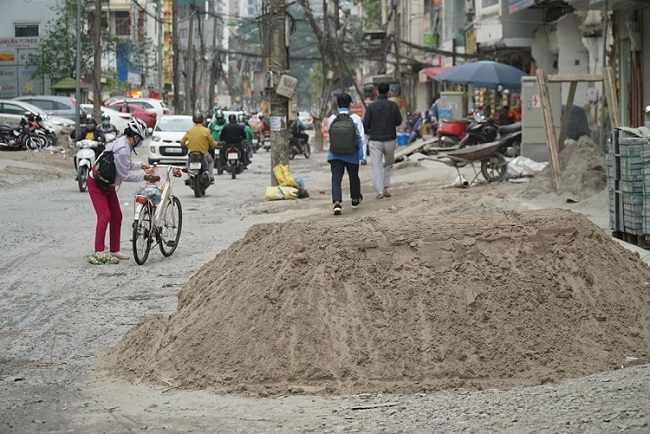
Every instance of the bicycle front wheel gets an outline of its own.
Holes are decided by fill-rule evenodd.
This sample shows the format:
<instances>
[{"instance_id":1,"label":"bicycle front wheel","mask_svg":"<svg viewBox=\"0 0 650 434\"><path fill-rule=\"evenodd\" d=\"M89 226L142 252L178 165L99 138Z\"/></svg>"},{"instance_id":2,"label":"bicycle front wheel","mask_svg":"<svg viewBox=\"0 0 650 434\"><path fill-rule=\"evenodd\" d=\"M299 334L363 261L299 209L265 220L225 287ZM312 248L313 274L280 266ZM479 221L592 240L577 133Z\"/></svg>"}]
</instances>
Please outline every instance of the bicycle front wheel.
<instances>
[{"instance_id":1,"label":"bicycle front wheel","mask_svg":"<svg viewBox=\"0 0 650 434\"><path fill-rule=\"evenodd\" d=\"M166 202L165 207L162 211L162 224L159 228L159 236L158 243L162 254L166 257L172 255L176 248L180 238L182 226L182 210L180 202L178 198L173 195L168 202Z\"/></svg>"},{"instance_id":2,"label":"bicycle front wheel","mask_svg":"<svg viewBox=\"0 0 650 434\"><path fill-rule=\"evenodd\" d=\"M133 226L133 235L132 239L134 258L138 265L143 265L148 257L151 248L152 240L153 216L149 204L145 204L140 211L139 219L134 221Z\"/></svg>"}]
</instances>

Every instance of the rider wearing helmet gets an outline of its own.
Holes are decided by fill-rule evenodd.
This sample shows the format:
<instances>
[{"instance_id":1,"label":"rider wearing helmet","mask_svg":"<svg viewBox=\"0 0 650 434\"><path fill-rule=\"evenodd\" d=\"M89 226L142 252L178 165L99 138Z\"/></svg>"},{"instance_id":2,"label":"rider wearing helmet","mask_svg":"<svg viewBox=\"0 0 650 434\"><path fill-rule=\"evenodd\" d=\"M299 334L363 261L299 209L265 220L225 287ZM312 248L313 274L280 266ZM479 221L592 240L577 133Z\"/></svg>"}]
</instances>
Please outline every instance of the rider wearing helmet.
<instances>
[{"instance_id":1,"label":"rider wearing helmet","mask_svg":"<svg viewBox=\"0 0 650 434\"><path fill-rule=\"evenodd\" d=\"M97 142L97 146L93 148L96 159L103 152L105 143L105 137L103 133L97 126L95 119L89 115L86 119L86 124L80 128L79 135L75 137L75 129L70 134L70 139L74 142L85 140L92 140ZM76 157L74 160L75 167L75 171L78 170Z\"/></svg>"},{"instance_id":2,"label":"rider wearing helmet","mask_svg":"<svg viewBox=\"0 0 650 434\"><path fill-rule=\"evenodd\" d=\"M248 124L246 121L246 118L244 114L239 114L237 117L237 122L243 125L246 133L246 139L242 142L245 144L246 152L246 164L250 164L253 157L254 149L252 144L253 132L252 128Z\"/></svg>"},{"instance_id":3,"label":"rider wearing helmet","mask_svg":"<svg viewBox=\"0 0 650 434\"><path fill-rule=\"evenodd\" d=\"M212 182L214 179L212 175L214 165L214 161L209 152L218 145L211 135L209 130L203 126L204 117L200 112L193 115L193 120L194 126L187 130L184 136L181 138L180 143L182 147L187 147L190 152L199 152L203 154L202 171L208 171ZM188 169L189 167L189 158L188 160Z\"/></svg>"},{"instance_id":4,"label":"rider wearing helmet","mask_svg":"<svg viewBox=\"0 0 650 434\"><path fill-rule=\"evenodd\" d=\"M133 117L128 123L123 136L111 142L106 145L106 152L112 151L116 177L114 183L106 189L102 189L95 183L96 165L90 173L88 179L88 191L97 216L94 245L94 251L98 253L104 251L104 245L107 228L110 224L109 248L111 254L121 260L126 260L130 258L120 251L122 212L116 192L122 182L140 182L145 181L156 182L161 179L149 165L132 161L131 154L136 148L142 145L143 141L149 134L145 122Z\"/></svg>"},{"instance_id":5,"label":"rider wearing helmet","mask_svg":"<svg viewBox=\"0 0 650 434\"><path fill-rule=\"evenodd\" d=\"M213 118L208 126L213 139L217 142L219 141L219 137L221 132L223 128L226 124L225 116L222 110L219 109L215 110Z\"/></svg>"},{"instance_id":6,"label":"rider wearing helmet","mask_svg":"<svg viewBox=\"0 0 650 434\"><path fill-rule=\"evenodd\" d=\"M219 141L223 142L227 145L221 148L221 160L223 165L225 165L226 159L225 150L230 146L236 146L238 150L240 163L241 162L246 169L247 163L246 153L244 151L244 147L243 143L247 137L246 132L243 125L237 123L237 116L234 114L230 114L228 118L228 124L223 127L220 136Z\"/></svg>"},{"instance_id":7,"label":"rider wearing helmet","mask_svg":"<svg viewBox=\"0 0 650 434\"><path fill-rule=\"evenodd\" d=\"M102 123L99 127L98 129L105 135L110 134L115 136L116 138L119 134L119 133L117 129L110 121L111 119L109 115L105 114L103 114L101 120L102 118Z\"/></svg>"}]
</instances>

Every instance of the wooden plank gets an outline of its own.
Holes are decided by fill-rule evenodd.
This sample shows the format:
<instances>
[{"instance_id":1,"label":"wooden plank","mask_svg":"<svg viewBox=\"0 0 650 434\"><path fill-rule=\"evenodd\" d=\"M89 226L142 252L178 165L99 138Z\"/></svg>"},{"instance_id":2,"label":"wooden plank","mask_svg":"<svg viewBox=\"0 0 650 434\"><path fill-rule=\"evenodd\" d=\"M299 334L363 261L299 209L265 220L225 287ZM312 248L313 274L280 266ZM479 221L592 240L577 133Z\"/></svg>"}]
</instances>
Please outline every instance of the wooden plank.
<instances>
[{"instance_id":1,"label":"wooden plank","mask_svg":"<svg viewBox=\"0 0 650 434\"><path fill-rule=\"evenodd\" d=\"M556 188L557 190L559 188L561 180L561 165L559 157L559 152L557 140L553 123L552 110L547 85L547 79L546 75L542 69L538 68L536 72L536 76L539 89L547 139L549 147L549 152L554 173L554 177Z\"/></svg>"},{"instance_id":2,"label":"wooden plank","mask_svg":"<svg viewBox=\"0 0 650 434\"><path fill-rule=\"evenodd\" d=\"M424 147L424 146L438 142L438 137L434 137L429 139L423 140L418 140L409 145L405 146L398 147L395 152L394 157L396 162L403 160L407 156L416 152Z\"/></svg>"},{"instance_id":3,"label":"wooden plank","mask_svg":"<svg viewBox=\"0 0 650 434\"><path fill-rule=\"evenodd\" d=\"M577 82L571 82L567 102L565 107L565 111L561 121L560 132L558 143L559 147L563 145L566 138L568 126L573 104L574 99L577 87Z\"/></svg>"},{"instance_id":4,"label":"wooden plank","mask_svg":"<svg viewBox=\"0 0 650 434\"><path fill-rule=\"evenodd\" d=\"M613 70L611 66L603 67L603 71L605 90L607 101L607 106L609 113L610 117L610 121L612 129L618 128L620 125L620 115L616 91L615 88Z\"/></svg>"},{"instance_id":5,"label":"wooden plank","mask_svg":"<svg viewBox=\"0 0 650 434\"><path fill-rule=\"evenodd\" d=\"M555 74L553 75L547 75L547 83L564 82L596 82L603 81L603 74Z\"/></svg>"}]
</instances>

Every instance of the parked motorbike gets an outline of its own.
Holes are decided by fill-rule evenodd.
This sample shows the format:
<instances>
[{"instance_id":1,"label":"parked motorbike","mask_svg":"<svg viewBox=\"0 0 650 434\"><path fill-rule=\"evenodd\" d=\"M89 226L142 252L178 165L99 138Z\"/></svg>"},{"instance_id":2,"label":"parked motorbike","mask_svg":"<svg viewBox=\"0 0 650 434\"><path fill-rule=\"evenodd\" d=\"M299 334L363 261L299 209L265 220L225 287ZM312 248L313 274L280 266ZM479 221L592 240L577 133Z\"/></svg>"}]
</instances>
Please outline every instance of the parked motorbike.
<instances>
[{"instance_id":1,"label":"parked motorbike","mask_svg":"<svg viewBox=\"0 0 650 434\"><path fill-rule=\"evenodd\" d=\"M18 127L19 138L25 147L30 150L37 150L48 146L48 140L46 136L46 132L38 126L38 125L35 121L31 121L25 116L23 116Z\"/></svg>"},{"instance_id":2,"label":"parked motorbike","mask_svg":"<svg viewBox=\"0 0 650 434\"><path fill-rule=\"evenodd\" d=\"M310 147L307 139L294 137L292 136L289 141L289 159L292 160L294 159L296 155L304 155L306 159L309 159L311 154Z\"/></svg>"},{"instance_id":3,"label":"parked motorbike","mask_svg":"<svg viewBox=\"0 0 650 434\"><path fill-rule=\"evenodd\" d=\"M210 174L206 169L208 165L204 163L204 155L200 152L190 152L188 156L188 167L181 169L188 174L188 178L185 180L185 184L189 186L193 189L195 197L199 198L205 195L206 190L211 183Z\"/></svg>"},{"instance_id":4,"label":"parked motorbike","mask_svg":"<svg viewBox=\"0 0 650 434\"><path fill-rule=\"evenodd\" d=\"M0 149L5 150L22 150L26 148L21 138L21 134L18 129L4 123L0 123Z\"/></svg>"},{"instance_id":5,"label":"parked motorbike","mask_svg":"<svg viewBox=\"0 0 650 434\"><path fill-rule=\"evenodd\" d=\"M77 181L80 192L85 192L87 189L87 180L89 172L95 163L97 155L96 151L99 146L99 142L92 140L81 140L75 143L76 147L79 148L75 156L75 158L77 169Z\"/></svg>"},{"instance_id":6,"label":"parked motorbike","mask_svg":"<svg viewBox=\"0 0 650 434\"><path fill-rule=\"evenodd\" d=\"M264 131L263 134L263 146L266 151L269 152L271 147L271 132L269 131Z\"/></svg>"},{"instance_id":7,"label":"parked motorbike","mask_svg":"<svg viewBox=\"0 0 650 434\"><path fill-rule=\"evenodd\" d=\"M472 120L466 125L465 130L466 134L458 144L459 149L478 144L493 142L497 136L497 131L499 127L498 123L493 119L486 116L479 112L475 112L472 117Z\"/></svg>"},{"instance_id":8,"label":"parked motorbike","mask_svg":"<svg viewBox=\"0 0 650 434\"><path fill-rule=\"evenodd\" d=\"M464 119L462 120L441 120L438 125L437 134L439 138L439 144L442 146L455 146L467 135L465 128L468 122L468 121Z\"/></svg>"},{"instance_id":9,"label":"parked motorbike","mask_svg":"<svg viewBox=\"0 0 650 434\"><path fill-rule=\"evenodd\" d=\"M29 123L33 132L34 131L38 134L43 134L47 141L47 146L56 146L58 143L58 138L55 133L53 129L44 121L40 115L33 115L34 117L33 121Z\"/></svg>"},{"instance_id":10,"label":"parked motorbike","mask_svg":"<svg viewBox=\"0 0 650 434\"><path fill-rule=\"evenodd\" d=\"M236 175L242 173L243 169L243 165L240 160L239 149L235 146L230 145L226 150L226 154L225 155L226 159L226 163L224 169L231 174L231 179L236 179Z\"/></svg>"}]
</instances>

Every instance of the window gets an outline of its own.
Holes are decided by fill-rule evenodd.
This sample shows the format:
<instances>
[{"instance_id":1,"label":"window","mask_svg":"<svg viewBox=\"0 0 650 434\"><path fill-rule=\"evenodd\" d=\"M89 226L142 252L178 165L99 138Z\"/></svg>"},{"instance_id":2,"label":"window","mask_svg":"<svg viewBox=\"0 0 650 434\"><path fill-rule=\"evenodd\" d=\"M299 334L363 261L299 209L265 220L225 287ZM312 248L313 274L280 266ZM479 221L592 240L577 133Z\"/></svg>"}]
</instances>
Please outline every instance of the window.
<instances>
[{"instance_id":1,"label":"window","mask_svg":"<svg viewBox=\"0 0 650 434\"><path fill-rule=\"evenodd\" d=\"M23 115L27 110L24 108L17 105L12 104L8 103L4 103L2 108L2 112L8 114Z\"/></svg>"},{"instance_id":2,"label":"window","mask_svg":"<svg viewBox=\"0 0 650 434\"><path fill-rule=\"evenodd\" d=\"M499 4L499 0L482 0L482 7L484 8L492 6Z\"/></svg>"},{"instance_id":3,"label":"window","mask_svg":"<svg viewBox=\"0 0 650 434\"><path fill-rule=\"evenodd\" d=\"M39 24L15 24L15 37L39 37Z\"/></svg>"},{"instance_id":4,"label":"window","mask_svg":"<svg viewBox=\"0 0 650 434\"><path fill-rule=\"evenodd\" d=\"M33 100L28 100L28 102L44 110L51 110L54 108L52 103L53 102L48 100L32 99Z\"/></svg>"},{"instance_id":5,"label":"window","mask_svg":"<svg viewBox=\"0 0 650 434\"><path fill-rule=\"evenodd\" d=\"M130 16L128 11L116 11L115 14L115 34L118 36L130 36L131 25L130 20Z\"/></svg>"}]
</instances>

